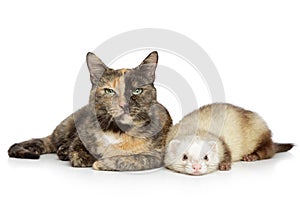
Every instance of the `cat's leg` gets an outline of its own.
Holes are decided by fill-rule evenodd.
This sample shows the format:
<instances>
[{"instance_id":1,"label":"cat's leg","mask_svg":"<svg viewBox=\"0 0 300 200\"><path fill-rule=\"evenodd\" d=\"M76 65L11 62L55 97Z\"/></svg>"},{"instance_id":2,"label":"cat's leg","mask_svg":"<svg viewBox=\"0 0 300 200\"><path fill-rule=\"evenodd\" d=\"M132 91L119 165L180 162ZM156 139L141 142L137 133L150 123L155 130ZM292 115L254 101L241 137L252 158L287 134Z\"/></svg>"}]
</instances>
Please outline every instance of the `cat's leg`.
<instances>
[{"instance_id":1,"label":"cat's leg","mask_svg":"<svg viewBox=\"0 0 300 200\"><path fill-rule=\"evenodd\" d=\"M64 145L70 138L74 137L74 133L76 133L76 131L74 123L73 117L72 115L68 117L58 125L50 136L44 138L34 139L15 144L10 147L8 151L9 156L12 157L20 158L33 159L37 159L39 158L41 154L51 153L55 153L61 145Z\"/></svg>"},{"instance_id":2,"label":"cat's leg","mask_svg":"<svg viewBox=\"0 0 300 200\"><path fill-rule=\"evenodd\" d=\"M65 161L69 160L69 156L68 158L69 153L69 149L72 142L77 135L76 130L75 124L74 122L73 115L71 115L62 122L57 126L53 133L53 142L56 146L57 151L56 152L57 155L60 160Z\"/></svg>"},{"instance_id":3,"label":"cat's leg","mask_svg":"<svg viewBox=\"0 0 300 200\"><path fill-rule=\"evenodd\" d=\"M88 151L85 147L78 136L72 142L70 146L69 153L68 157L72 166L75 167L91 167L92 165L96 160Z\"/></svg>"},{"instance_id":4,"label":"cat's leg","mask_svg":"<svg viewBox=\"0 0 300 200\"><path fill-rule=\"evenodd\" d=\"M163 165L163 156L158 154L154 155L156 154L151 155L147 154L139 154L124 156L116 156L105 158L103 158L97 161L93 164L93 169L97 170L110 171L135 171L144 170L162 167Z\"/></svg>"},{"instance_id":5,"label":"cat's leg","mask_svg":"<svg viewBox=\"0 0 300 200\"><path fill-rule=\"evenodd\" d=\"M8 152L9 157L21 158L26 159L39 159L39 158L41 154L52 153L56 152L56 149L51 140L51 135L45 138L33 139L12 145L9 149Z\"/></svg>"},{"instance_id":6,"label":"cat's leg","mask_svg":"<svg viewBox=\"0 0 300 200\"><path fill-rule=\"evenodd\" d=\"M69 141L65 143L60 146L59 147L56 152L57 156L58 156L59 160L66 161L70 160L69 159L70 145L72 141Z\"/></svg>"},{"instance_id":7,"label":"cat's leg","mask_svg":"<svg viewBox=\"0 0 300 200\"><path fill-rule=\"evenodd\" d=\"M56 152L61 160L66 160L65 154L68 154L68 147L71 141L75 138L76 134L76 129L74 121L73 113L60 123L55 129L52 134L44 138L34 139L15 144L10 147L7 154L11 157L19 158L34 159L38 159L41 154L52 153ZM84 107L77 111L78 115L86 112Z\"/></svg>"},{"instance_id":8,"label":"cat's leg","mask_svg":"<svg viewBox=\"0 0 300 200\"><path fill-rule=\"evenodd\" d=\"M44 138L34 139L15 144L10 147L8 151L9 156L19 158L38 159L41 154L52 153L56 152L60 160L66 160L64 155L67 150L70 143L76 135L76 129L73 117L73 115L70 115L58 125L50 136Z\"/></svg>"}]
</instances>

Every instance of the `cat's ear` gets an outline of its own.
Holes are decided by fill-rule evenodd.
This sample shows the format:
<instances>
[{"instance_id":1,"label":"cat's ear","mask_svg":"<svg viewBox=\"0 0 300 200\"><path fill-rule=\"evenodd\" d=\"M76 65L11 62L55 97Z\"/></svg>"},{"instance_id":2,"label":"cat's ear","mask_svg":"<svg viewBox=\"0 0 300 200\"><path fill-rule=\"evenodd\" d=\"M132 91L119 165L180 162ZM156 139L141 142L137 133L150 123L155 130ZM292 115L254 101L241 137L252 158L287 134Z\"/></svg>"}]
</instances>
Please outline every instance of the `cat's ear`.
<instances>
[{"instance_id":1,"label":"cat's ear","mask_svg":"<svg viewBox=\"0 0 300 200\"><path fill-rule=\"evenodd\" d=\"M105 70L109 68L103 63L101 59L97 57L94 53L88 52L86 58L87 65L90 73L90 79L93 85L97 85L98 82Z\"/></svg>"},{"instance_id":2,"label":"cat's ear","mask_svg":"<svg viewBox=\"0 0 300 200\"><path fill-rule=\"evenodd\" d=\"M157 51L154 51L150 53L142 62L136 69L137 70L138 70L140 75L146 78L150 82L148 83L153 83L155 79L155 72L157 65L158 59L158 55Z\"/></svg>"}]
</instances>

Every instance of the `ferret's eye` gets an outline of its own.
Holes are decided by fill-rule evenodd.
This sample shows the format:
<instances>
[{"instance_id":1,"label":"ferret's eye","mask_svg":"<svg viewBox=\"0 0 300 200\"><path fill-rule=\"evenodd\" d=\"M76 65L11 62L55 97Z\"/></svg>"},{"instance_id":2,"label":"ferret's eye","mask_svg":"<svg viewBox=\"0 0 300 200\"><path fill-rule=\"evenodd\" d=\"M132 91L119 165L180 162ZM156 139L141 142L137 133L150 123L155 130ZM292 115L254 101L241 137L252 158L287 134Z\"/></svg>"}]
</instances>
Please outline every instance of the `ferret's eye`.
<instances>
[{"instance_id":1,"label":"ferret's eye","mask_svg":"<svg viewBox=\"0 0 300 200\"><path fill-rule=\"evenodd\" d=\"M205 162L206 161L208 161L208 156L206 154L204 157Z\"/></svg>"},{"instance_id":2,"label":"ferret's eye","mask_svg":"<svg viewBox=\"0 0 300 200\"><path fill-rule=\"evenodd\" d=\"M183 162L184 161L188 159L188 157L185 153L182 158Z\"/></svg>"}]
</instances>

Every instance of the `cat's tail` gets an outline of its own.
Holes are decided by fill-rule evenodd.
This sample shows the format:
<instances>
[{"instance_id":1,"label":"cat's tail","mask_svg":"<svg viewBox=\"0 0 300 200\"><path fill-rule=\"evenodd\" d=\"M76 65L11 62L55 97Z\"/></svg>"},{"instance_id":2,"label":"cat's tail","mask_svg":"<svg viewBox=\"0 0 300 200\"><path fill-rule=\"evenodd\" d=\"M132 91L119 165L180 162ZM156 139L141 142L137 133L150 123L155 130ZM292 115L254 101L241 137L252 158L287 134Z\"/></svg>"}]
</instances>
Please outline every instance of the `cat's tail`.
<instances>
[{"instance_id":1,"label":"cat's tail","mask_svg":"<svg viewBox=\"0 0 300 200\"><path fill-rule=\"evenodd\" d=\"M284 152L288 151L294 147L294 144L290 143L274 143L275 151L275 153Z\"/></svg>"},{"instance_id":2,"label":"cat's tail","mask_svg":"<svg viewBox=\"0 0 300 200\"><path fill-rule=\"evenodd\" d=\"M21 158L26 159L39 159L39 158L41 154L52 153L56 152L56 149L51 140L52 135L49 136L44 138L34 139L33 139L19 143L14 144L9 148L8 153L9 157Z\"/></svg>"}]
</instances>

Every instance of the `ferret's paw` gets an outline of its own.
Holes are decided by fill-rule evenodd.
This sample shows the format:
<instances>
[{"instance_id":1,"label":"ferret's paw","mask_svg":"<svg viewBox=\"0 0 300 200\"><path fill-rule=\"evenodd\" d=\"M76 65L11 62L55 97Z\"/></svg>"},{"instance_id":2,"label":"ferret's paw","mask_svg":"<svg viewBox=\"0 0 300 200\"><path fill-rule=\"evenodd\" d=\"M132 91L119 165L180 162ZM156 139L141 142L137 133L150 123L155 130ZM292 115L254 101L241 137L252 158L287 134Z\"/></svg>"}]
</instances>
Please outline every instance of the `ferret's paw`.
<instances>
[{"instance_id":1,"label":"ferret's paw","mask_svg":"<svg viewBox=\"0 0 300 200\"><path fill-rule=\"evenodd\" d=\"M221 162L219 165L219 170L223 171L227 171L231 169L231 163L229 162Z\"/></svg>"},{"instance_id":2,"label":"ferret's paw","mask_svg":"<svg viewBox=\"0 0 300 200\"><path fill-rule=\"evenodd\" d=\"M245 161L249 162L258 160L259 159L257 155L255 154L249 154L244 156L243 156L242 160Z\"/></svg>"}]
</instances>

